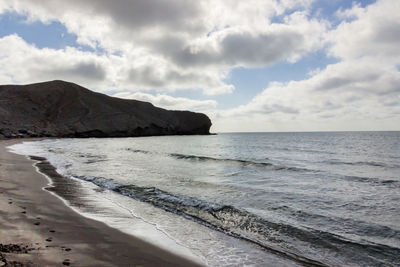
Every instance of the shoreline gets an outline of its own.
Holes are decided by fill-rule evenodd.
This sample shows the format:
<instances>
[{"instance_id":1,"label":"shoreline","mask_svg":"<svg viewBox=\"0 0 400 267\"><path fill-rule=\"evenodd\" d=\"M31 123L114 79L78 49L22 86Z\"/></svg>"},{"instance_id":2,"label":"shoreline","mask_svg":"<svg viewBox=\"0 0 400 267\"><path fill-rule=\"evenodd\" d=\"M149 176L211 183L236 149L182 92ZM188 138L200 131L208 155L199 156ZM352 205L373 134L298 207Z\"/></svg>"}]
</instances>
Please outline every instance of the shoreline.
<instances>
[{"instance_id":1,"label":"shoreline","mask_svg":"<svg viewBox=\"0 0 400 267\"><path fill-rule=\"evenodd\" d=\"M82 216L70 207L52 191L54 181L37 171L35 165L40 163L27 157L9 152L6 147L20 142L40 139L15 139L11 140L0 140L0 266L16 263L21 263L25 266L52 266L56 265L87 266L130 266L134 265L151 266L200 266L198 263L171 253L135 237L108 226L101 222Z\"/></svg>"}]
</instances>

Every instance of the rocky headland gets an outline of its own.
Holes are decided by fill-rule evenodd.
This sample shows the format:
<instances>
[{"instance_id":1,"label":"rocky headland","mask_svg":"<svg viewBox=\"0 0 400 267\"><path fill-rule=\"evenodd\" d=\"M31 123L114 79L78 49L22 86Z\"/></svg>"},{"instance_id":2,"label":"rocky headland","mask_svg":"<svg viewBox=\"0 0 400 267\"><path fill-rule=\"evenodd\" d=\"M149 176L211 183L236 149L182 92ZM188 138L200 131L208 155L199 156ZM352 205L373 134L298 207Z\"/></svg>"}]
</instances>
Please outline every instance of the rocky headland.
<instances>
[{"instance_id":1,"label":"rocky headland","mask_svg":"<svg viewBox=\"0 0 400 267\"><path fill-rule=\"evenodd\" d=\"M52 81L27 85L0 85L0 139L24 137L131 137L135 136L208 134L211 126L211 121L205 114L186 111L171 111L156 107L149 103L135 100L129 100L112 97L91 91L74 83L62 81Z\"/></svg>"}]
</instances>

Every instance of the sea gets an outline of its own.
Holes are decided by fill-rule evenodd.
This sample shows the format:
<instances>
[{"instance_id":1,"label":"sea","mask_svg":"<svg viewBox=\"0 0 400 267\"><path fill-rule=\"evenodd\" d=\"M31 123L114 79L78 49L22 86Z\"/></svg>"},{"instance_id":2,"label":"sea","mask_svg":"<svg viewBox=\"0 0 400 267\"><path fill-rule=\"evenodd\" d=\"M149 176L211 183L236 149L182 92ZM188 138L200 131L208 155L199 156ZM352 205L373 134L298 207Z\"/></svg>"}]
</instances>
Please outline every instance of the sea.
<instances>
[{"instance_id":1,"label":"sea","mask_svg":"<svg viewBox=\"0 0 400 267\"><path fill-rule=\"evenodd\" d=\"M225 133L204 136L167 136L124 138L51 139L39 141L27 141L11 146L10 150L19 154L45 157L64 177L79 184L79 195L74 201L65 197L64 202L83 215L104 222L110 226L143 239L151 243L209 266L400 266L400 132L298 132L292 133Z\"/></svg>"}]
</instances>

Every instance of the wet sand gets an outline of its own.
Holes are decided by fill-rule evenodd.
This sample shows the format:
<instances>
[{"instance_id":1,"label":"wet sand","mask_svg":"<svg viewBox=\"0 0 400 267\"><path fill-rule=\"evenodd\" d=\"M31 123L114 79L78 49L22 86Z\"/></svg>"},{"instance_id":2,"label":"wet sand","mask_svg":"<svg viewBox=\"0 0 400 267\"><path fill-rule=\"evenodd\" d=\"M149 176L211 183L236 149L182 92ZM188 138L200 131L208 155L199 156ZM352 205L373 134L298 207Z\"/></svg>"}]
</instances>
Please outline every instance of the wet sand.
<instances>
[{"instance_id":1,"label":"wet sand","mask_svg":"<svg viewBox=\"0 0 400 267\"><path fill-rule=\"evenodd\" d=\"M34 161L23 156L14 154L7 151L6 147L25 140L0 140L0 266L139 266L200 266L192 261L170 253L134 237L123 233L100 222L83 217L69 207L60 199L43 188L48 186L48 180L41 174L37 172L33 166ZM66 187L60 191L69 192Z\"/></svg>"}]
</instances>

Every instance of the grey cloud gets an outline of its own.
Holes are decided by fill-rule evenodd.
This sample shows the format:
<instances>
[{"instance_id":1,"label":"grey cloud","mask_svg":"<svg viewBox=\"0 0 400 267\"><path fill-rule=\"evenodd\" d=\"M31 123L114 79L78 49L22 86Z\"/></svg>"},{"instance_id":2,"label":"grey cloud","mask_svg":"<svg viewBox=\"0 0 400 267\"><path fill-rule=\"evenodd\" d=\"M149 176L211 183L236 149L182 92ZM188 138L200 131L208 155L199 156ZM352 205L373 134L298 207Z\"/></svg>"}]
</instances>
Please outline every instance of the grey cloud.
<instances>
[{"instance_id":1,"label":"grey cloud","mask_svg":"<svg viewBox=\"0 0 400 267\"><path fill-rule=\"evenodd\" d=\"M287 33L271 34L266 34L255 36L253 36L247 33L243 34L236 34L228 35L222 42L222 55L228 63L235 65L241 62L242 63L250 65L257 64L263 65L272 63L278 60L288 56L293 52L302 47L303 42L303 38L300 34L293 32L285 32Z\"/></svg>"},{"instance_id":2,"label":"grey cloud","mask_svg":"<svg viewBox=\"0 0 400 267\"><path fill-rule=\"evenodd\" d=\"M344 77L346 78L340 77L333 77L322 81L315 89L318 90L326 90L335 89L349 84L353 82L354 81L350 78Z\"/></svg>"},{"instance_id":3,"label":"grey cloud","mask_svg":"<svg viewBox=\"0 0 400 267\"><path fill-rule=\"evenodd\" d=\"M201 7L199 1L179 0L112 0L114 1L106 0L95 1L76 1L78 5L87 2L89 8L94 8L97 13L103 13L111 16L116 23L131 28L151 27L153 26L162 28L166 27L170 28L181 29L179 30L190 28L194 29L200 26L196 25L193 25L193 18L198 16L201 12Z\"/></svg>"},{"instance_id":4,"label":"grey cloud","mask_svg":"<svg viewBox=\"0 0 400 267\"><path fill-rule=\"evenodd\" d=\"M295 54L304 52L306 46L304 38L299 32L284 30L274 33L252 35L248 32L233 32L226 35L220 40L219 49L206 47L194 52L188 44L187 34L204 31L203 10L200 1L178 0L155 0L151 1L145 0L118 0L114 1L103 0L99 1L79 1L78 5L86 5L92 3L86 7L95 10L96 14L101 13L111 17L116 24L124 27L134 33L135 29L156 27L158 29L164 29L164 36L153 39L149 36L142 40L134 41L153 47L154 53L161 54L179 66L190 67L215 65L224 66L247 66L256 67L274 63ZM185 32L184 36L178 33Z\"/></svg>"},{"instance_id":5,"label":"grey cloud","mask_svg":"<svg viewBox=\"0 0 400 267\"><path fill-rule=\"evenodd\" d=\"M388 22L377 25L376 24L377 28L373 31L374 35L372 39L377 42L384 43L394 43L396 44L400 42L400 23L398 22L388 21Z\"/></svg>"},{"instance_id":6,"label":"grey cloud","mask_svg":"<svg viewBox=\"0 0 400 267\"><path fill-rule=\"evenodd\" d=\"M167 81L179 82L186 83L193 81L198 80L198 76L195 75L191 73L189 74L184 74L180 72L174 71L168 71L167 75L165 77Z\"/></svg>"},{"instance_id":7,"label":"grey cloud","mask_svg":"<svg viewBox=\"0 0 400 267\"><path fill-rule=\"evenodd\" d=\"M193 52L191 48L187 46L186 40L182 36L166 35L161 38L154 40L149 40L147 44L145 44L151 47L154 53L159 53L173 62L178 65L185 67L206 65L220 60L216 52L209 49L202 49L198 51Z\"/></svg>"},{"instance_id":8,"label":"grey cloud","mask_svg":"<svg viewBox=\"0 0 400 267\"><path fill-rule=\"evenodd\" d=\"M279 112L289 114L298 114L300 110L293 108L278 104L264 104L260 110L258 110L258 112L263 114L267 113L272 113Z\"/></svg>"},{"instance_id":9,"label":"grey cloud","mask_svg":"<svg viewBox=\"0 0 400 267\"><path fill-rule=\"evenodd\" d=\"M125 92L121 92L114 95L116 97L124 98L129 99L135 99L152 103L156 106L169 109L182 110L206 110L211 109L216 107L217 103L213 100L197 100L185 98L178 97L178 98L166 95L156 94L158 95L153 95L139 92L135 93Z\"/></svg>"},{"instance_id":10,"label":"grey cloud","mask_svg":"<svg viewBox=\"0 0 400 267\"><path fill-rule=\"evenodd\" d=\"M203 48L198 51L193 51L190 47L186 47L183 39L169 37L155 44L156 50L164 52L165 56L171 58L173 62L183 67L194 66L219 65L226 66L248 66L252 67L261 66L274 63L285 58L289 57L294 54L300 52L304 49L304 37L298 33L294 32L285 32L266 34L262 34L255 36L246 32L241 33L231 33L226 35L220 42L220 47L217 51L211 48Z\"/></svg>"},{"instance_id":11,"label":"grey cloud","mask_svg":"<svg viewBox=\"0 0 400 267\"><path fill-rule=\"evenodd\" d=\"M143 85L145 85L153 87L161 87L165 85L165 80L162 79L162 76L156 74L152 68L148 67L144 67L140 69L133 69L129 72L128 79L131 82Z\"/></svg>"},{"instance_id":12,"label":"grey cloud","mask_svg":"<svg viewBox=\"0 0 400 267\"><path fill-rule=\"evenodd\" d=\"M332 110L339 109L343 107L343 105L336 103L331 102L333 101L328 100L323 103L324 110Z\"/></svg>"},{"instance_id":13,"label":"grey cloud","mask_svg":"<svg viewBox=\"0 0 400 267\"><path fill-rule=\"evenodd\" d=\"M294 108L280 105L276 104L272 106L274 107L273 108L278 112L286 113L291 114L298 114L299 112L299 110Z\"/></svg>"},{"instance_id":14,"label":"grey cloud","mask_svg":"<svg viewBox=\"0 0 400 267\"><path fill-rule=\"evenodd\" d=\"M88 16L93 15L102 15L112 19L117 26L126 28L131 31L139 30L143 28L153 27L162 28L166 28L178 30L197 30L202 28L202 24L192 18L199 17L202 12L201 1L179 0L83 0L70 0L66 1L42 0L17 0L16 3L21 6L35 6L52 14L65 14L69 12L74 12L83 13Z\"/></svg>"},{"instance_id":15,"label":"grey cloud","mask_svg":"<svg viewBox=\"0 0 400 267\"><path fill-rule=\"evenodd\" d=\"M385 102L384 105L390 107L396 107L396 106L400 107L400 99L398 100L391 101L389 102Z\"/></svg>"},{"instance_id":16,"label":"grey cloud","mask_svg":"<svg viewBox=\"0 0 400 267\"><path fill-rule=\"evenodd\" d=\"M347 103L349 103L361 100L362 98L360 96L356 96L355 95L348 97L343 100Z\"/></svg>"},{"instance_id":17,"label":"grey cloud","mask_svg":"<svg viewBox=\"0 0 400 267\"><path fill-rule=\"evenodd\" d=\"M192 72L186 73L169 69L166 70L165 73L158 73L156 68L148 66L143 67L131 69L128 75L128 81L135 84L139 84L144 86L158 88L167 87L171 84L192 84L197 82L203 84L203 85L207 84L211 86L216 85L214 81L208 77L204 75L198 75Z\"/></svg>"},{"instance_id":18,"label":"grey cloud","mask_svg":"<svg viewBox=\"0 0 400 267\"><path fill-rule=\"evenodd\" d=\"M46 76L47 79L69 79L76 80L74 79L83 80L100 81L104 80L106 76L106 72L104 68L96 63L91 63L84 62L78 63L71 66L60 67L56 66L52 66L49 68L43 68L37 67L36 71L38 76Z\"/></svg>"},{"instance_id":19,"label":"grey cloud","mask_svg":"<svg viewBox=\"0 0 400 267\"><path fill-rule=\"evenodd\" d=\"M400 75L397 75L397 76L389 80L386 85L382 85L379 91L378 90L379 95L389 95L394 94L400 96Z\"/></svg>"},{"instance_id":20,"label":"grey cloud","mask_svg":"<svg viewBox=\"0 0 400 267\"><path fill-rule=\"evenodd\" d=\"M337 117L336 116L338 115L332 114L323 114L318 116L321 118L326 119Z\"/></svg>"},{"instance_id":21,"label":"grey cloud","mask_svg":"<svg viewBox=\"0 0 400 267\"><path fill-rule=\"evenodd\" d=\"M373 73L369 73L365 74L361 73L351 74L353 73L348 73L345 75L329 77L325 79L319 84L315 86L315 90L328 90L335 89L350 85L353 83L359 82L363 82L363 83L375 81L381 77L381 74Z\"/></svg>"}]
</instances>

